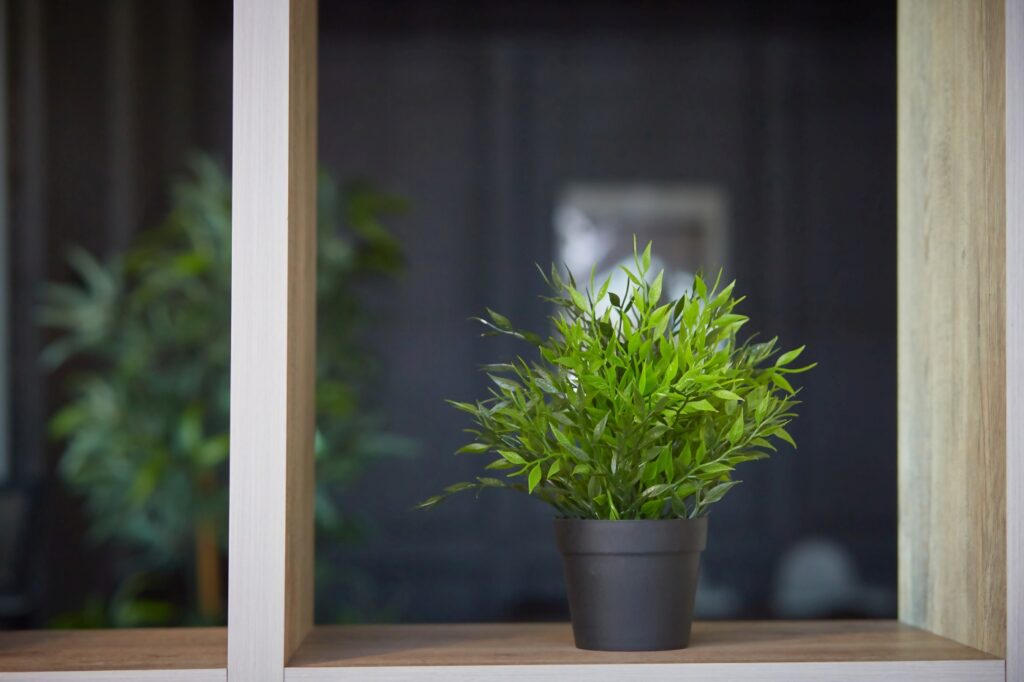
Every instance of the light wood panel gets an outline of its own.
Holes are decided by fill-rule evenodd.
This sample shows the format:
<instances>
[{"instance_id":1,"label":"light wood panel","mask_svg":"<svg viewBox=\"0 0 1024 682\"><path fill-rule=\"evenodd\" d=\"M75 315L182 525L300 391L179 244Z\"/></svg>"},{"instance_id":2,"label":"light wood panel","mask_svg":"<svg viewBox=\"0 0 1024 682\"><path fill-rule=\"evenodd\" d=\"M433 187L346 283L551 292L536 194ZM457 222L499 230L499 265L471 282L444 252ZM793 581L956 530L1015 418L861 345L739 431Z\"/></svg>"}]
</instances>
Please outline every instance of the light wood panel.
<instances>
[{"instance_id":1,"label":"light wood panel","mask_svg":"<svg viewBox=\"0 0 1024 682\"><path fill-rule=\"evenodd\" d=\"M898 14L898 177L899 549L899 612L902 620L1000 656L1006 651L1006 293L1004 83L1004 0L900 0Z\"/></svg>"},{"instance_id":2,"label":"light wood panel","mask_svg":"<svg viewBox=\"0 0 1024 682\"><path fill-rule=\"evenodd\" d=\"M62 630L0 632L0 680L29 679L92 679L225 681L227 638L225 628L173 628L175 629L101 630L66 631Z\"/></svg>"},{"instance_id":3,"label":"light wood panel","mask_svg":"<svg viewBox=\"0 0 1024 682\"><path fill-rule=\"evenodd\" d=\"M234 7L231 415L229 610L228 670L230 678L252 682L282 680L284 662L312 626L314 358L315 354L316 0L236 0Z\"/></svg>"},{"instance_id":4,"label":"light wood panel","mask_svg":"<svg viewBox=\"0 0 1024 682\"><path fill-rule=\"evenodd\" d=\"M1020 193L1024 186L1024 0L1006 0L1006 182L1007 190L1006 241L1007 263L1006 279L1007 389L1007 584L1007 680L1024 680L1024 196Z\"/></svg>"},{"instance_id":5,"label":"light wood panel","mask_svg":"<svg viewBox=\"0 0 1024 682\"><path fill-rule=\"evenodd\" d=\"M317 181L316 143L317 125L317 0L290 0L290 37L288 185L289 198L288 299L288 459L286 501L285 631L284 660L296 650L313 626L314 594L314 500L315 476L314 447L315 420L316 288L316 203Z\"/></svg>"},{"instance_id":6,"label":"light wood panel","mask_svg":"<svg viewBox=\"0 0 1024 682\"><path fill-rule=\"evenodd\" d=\"M798 622L711 622L695 624L690 649L660 652L598 652L575 649L568 624L535 624L318 626L289 663L286 680L511 679L706 679L710 680L891 679L884 676L928 674L929 679L966 680L1003 680L1003 662L982 652L894 621L806 621Z\"/></svg>"}]
</instances>

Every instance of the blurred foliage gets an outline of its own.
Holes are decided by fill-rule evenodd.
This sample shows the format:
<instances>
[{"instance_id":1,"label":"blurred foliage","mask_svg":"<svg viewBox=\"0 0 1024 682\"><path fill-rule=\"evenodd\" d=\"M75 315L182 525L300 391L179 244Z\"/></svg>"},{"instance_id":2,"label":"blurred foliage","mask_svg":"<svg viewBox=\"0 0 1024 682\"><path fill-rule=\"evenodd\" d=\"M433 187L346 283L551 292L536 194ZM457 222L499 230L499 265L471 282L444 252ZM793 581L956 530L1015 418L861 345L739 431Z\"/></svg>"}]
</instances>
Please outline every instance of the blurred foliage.
<instances>
[{"instance_id":1,"label":"blurred foliage","mask_svg":"<svg viewBox=\"0 0 1024 682\"><path fill-rule=\"evenodd\" d=\"M131 249L102 263L80 248L68 256L77 282L48 285L40 321L57 334L43 355L49 368L71 365L62 373L67 399L50 420L51 434L65 444L58 468L65 483L85 500L94 539L124 550L119 585L105 610L94 603L61 623L84 625L105 620L109 626L174 622L215 622L223 619L223 604L202 607L202 547L204 535L217 555L214 580L221 582L222 553L226 543L230 317L230 183L219 165L204 155L193 156L186 175L172 186L172 209L162 226L141 234ZM316 512L319 538L351 536L358 523L336 507L334 492L352 482L368 463L383 456L412 452L411 442L383 430L379 417L365 407L360 394L374 372L373 358L367 347L369 315L359 296L375 280L397 276L404 264L400 246L383 222L406 211L403 200L358 183L342 187L326 173L320 173L318 193ZM149 595L175 573L184 576L189 602L183 607Z\"/></svg>"}]
</instances>

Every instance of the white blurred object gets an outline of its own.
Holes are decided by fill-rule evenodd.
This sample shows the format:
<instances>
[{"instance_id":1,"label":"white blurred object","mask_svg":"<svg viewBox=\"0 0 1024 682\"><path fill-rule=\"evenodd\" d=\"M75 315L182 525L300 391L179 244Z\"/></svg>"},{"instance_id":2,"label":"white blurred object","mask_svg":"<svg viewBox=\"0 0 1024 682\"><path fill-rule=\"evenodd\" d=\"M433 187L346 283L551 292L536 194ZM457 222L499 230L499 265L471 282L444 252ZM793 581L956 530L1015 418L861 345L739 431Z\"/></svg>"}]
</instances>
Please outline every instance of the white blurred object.
<instances>
[{"instance_id":1,"label":"white blurred object","mask_svg":"<svg viewBox=\"0 0 1024 682\"><path fill-rule=\"evenodd\" d=\"M557 260L572 272L581 288L585 289L592 269L596 287L611 276L609 291L622 296L626 290L628 281L619 266L633 266L633 235L640 249L653 240L651 281L661 269L665 271L664 291L668 297L677 298L687 292L693 283L694 273L702 268L711 279L725 266L728 236L727 203L724 191L714 186L652 183L613 184L603 183L578 183L567 186L557 203L554 218L557 241Z\"/></svg>"},{"instance_id":2,"label":"white blurred object","mask_svg":"<svg viewBox=\"0 0 1024 682\"><path fill-rule=\"evenodd\" d=\"M832 617L839 615L874 617L891 615L894 590L865 585L859 576L851 553L836 542L822 539L808 539L800 542L786 551L779 563L773 594L773 609L776 616L783 618L803 618Z\"/></svg>"}]
</instances>

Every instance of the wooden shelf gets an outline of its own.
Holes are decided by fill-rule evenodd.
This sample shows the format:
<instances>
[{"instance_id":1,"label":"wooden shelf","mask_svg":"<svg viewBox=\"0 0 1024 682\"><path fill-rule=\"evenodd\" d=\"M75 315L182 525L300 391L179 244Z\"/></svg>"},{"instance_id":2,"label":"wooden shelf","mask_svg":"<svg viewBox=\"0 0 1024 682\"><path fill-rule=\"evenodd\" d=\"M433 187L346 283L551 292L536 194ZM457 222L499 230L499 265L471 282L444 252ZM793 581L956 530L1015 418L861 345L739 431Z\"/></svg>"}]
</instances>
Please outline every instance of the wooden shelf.
<instances>
[{"instance_id":1,"label":"wooden shelf","mask_svg":"<svg viewBox=\"0 0 1024 682\"><path fill-rule=\"evenodd\" d=\"M575 649L568 624L404 625L326 626L316 627L299 648L286 669L286 680L358 680L362 681L512 679L557 680L581 679L596 680L850 680L919 679L976 682L1004 680L1004 661L971 648L894 621L764 621L695 623L690 649L664 652L594 652Z\"/></svg>"},{"instance_id":2,"label":"wooden shelf","mask_svg":"<svg viewBox=\"0 0 1024 682\"><path fill-rule=\"evenodd\" d=\"M0 680L83 679L201 682L226 682L226 628L191 628L155 629L96 630L48 630L10 631L0 633Z\"/></svg>"},{"instance_id":3,"label":"wooden shelf","mask_svg":"<svg viewBox=\"0 0 1024 682\"><path fill-rule=\"evenodd\" d=\"M931 682L993 682L1004 679L1004 662L977 650L893 621L801 621L797 622L712 622L696 624L690 649L664 652L592 652L575 649L568 624L536 624L320 626L305 639L286 670L285 680L357 680L364 682L490 680L616 680L759 681L927 679ZM226 631L222 628L55 631L0 632L0 680L78 679L159 682L226 682Z\"/></svg>"}]
</instances>

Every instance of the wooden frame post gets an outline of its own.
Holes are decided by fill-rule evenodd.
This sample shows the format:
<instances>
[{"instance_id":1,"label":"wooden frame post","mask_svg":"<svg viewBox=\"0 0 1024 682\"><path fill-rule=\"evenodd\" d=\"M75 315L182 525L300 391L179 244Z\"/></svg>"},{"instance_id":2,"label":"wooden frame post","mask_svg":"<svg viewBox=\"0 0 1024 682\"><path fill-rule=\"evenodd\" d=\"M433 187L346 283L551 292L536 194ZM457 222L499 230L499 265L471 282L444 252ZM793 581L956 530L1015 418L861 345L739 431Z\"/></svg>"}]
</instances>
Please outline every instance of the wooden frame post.
<instances>
[{"instance_id":1,"label":"wooden frame post","mask_svg":"<svg viewBox=\"0 0 1024 682\"><path fill-rule=\"evenodd\" d=\"M898 149L899 571L899 619L1007 660L1007 680L1024 680L1021 656L1024 620L1024 506L1024 201L1019 197L1024 176L1024 0L900 0L898 22Z\"/></svg>"},{"instance_id":2,"label":"wooden frame post","mask_svg":"<svg viewBox=\"0 0 1024 682\"><path fill-rule=\"evenodd\" d=\"M228 634L228 678L256 682L283 680L285 664L313 625L313 536L316 231L316 46L317 16L315 0L236 0L234 8L233 83L231 419Z\"/></svg>"}]
</instances>

